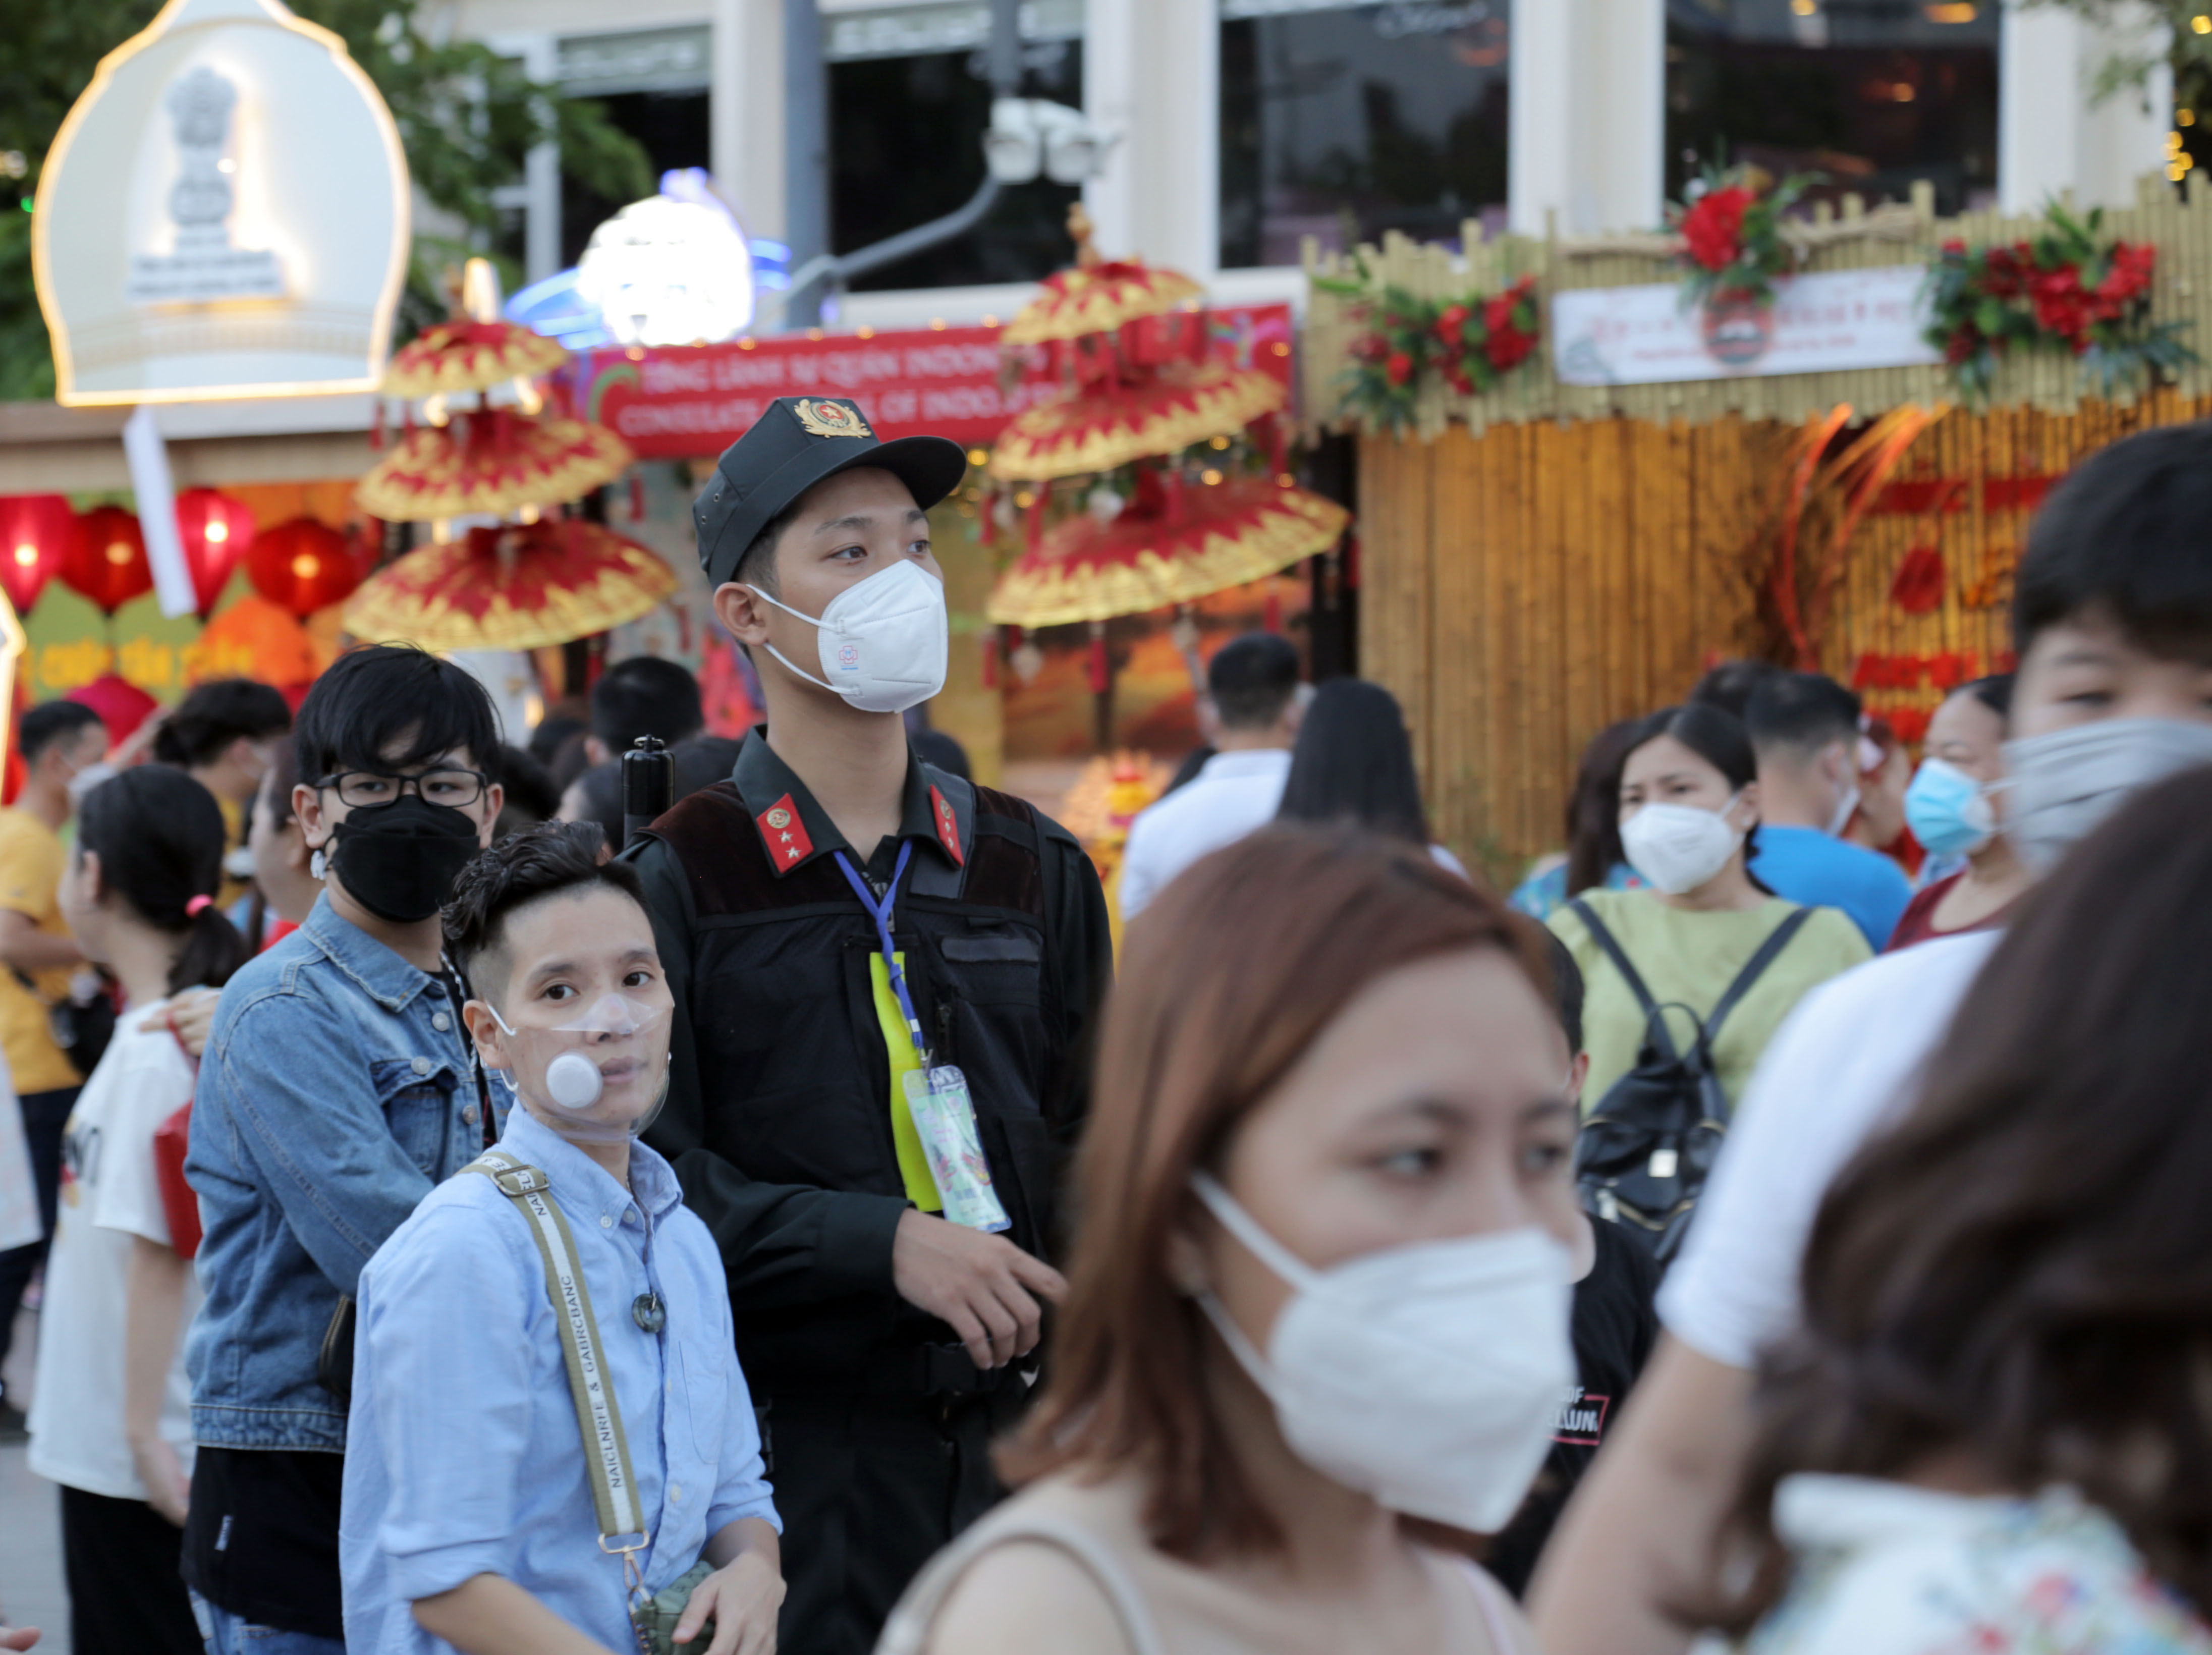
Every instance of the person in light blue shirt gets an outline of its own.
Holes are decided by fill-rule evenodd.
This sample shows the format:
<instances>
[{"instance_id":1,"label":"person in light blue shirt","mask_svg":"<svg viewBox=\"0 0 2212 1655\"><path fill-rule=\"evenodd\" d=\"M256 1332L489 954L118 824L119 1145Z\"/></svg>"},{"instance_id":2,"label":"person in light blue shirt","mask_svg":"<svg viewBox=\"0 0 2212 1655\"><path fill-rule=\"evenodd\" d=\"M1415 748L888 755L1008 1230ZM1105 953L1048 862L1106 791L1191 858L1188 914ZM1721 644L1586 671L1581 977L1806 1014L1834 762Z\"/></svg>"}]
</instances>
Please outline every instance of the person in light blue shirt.
<instances>
[{"instance_id":1,"label":"person in light blue shirt","mask_svg":"<svg viewBox=\"0 0 2212 1655\"><path fill-rule=\"evenodd\" d=\"M1876 952L1884 947L1913 894L1905 873L1890 858L1838 837L1858 803L1859 698L1843 685L1819 673L1778 673L1758 683L1747 708L1746 721L1757 760L1760 824L1751 873L1777 895L1801 904L1838 908L1853 921Z\"/></svg>"},{"instance_id":2,"label":"person in light blue shirt","mask_svg":"<svg viewBox=\"0 0 2212 1655\"><path fill-rule=\"evenodd\" d=\"M596 825L548 823L504 839L464 869L445 916L447 943L472 989L463 1013L484 1065L514 1096L498 1152L542 1174L581 1272L597 1353L626 1442L629 1488L614 1490L615 1533L642 1537L635 1583L603 1540L601 1460L586 1455L567 1360L568 1316L556 1311L532 1218L478 1163L434 1190L362 1270L342 1527L346 1646L352 1655L506 1655L508 1651L635 1655L632 1585L655 1596L705 1563L674 1635L696 1655L758 1655L772 1647L782 1597L779 1532L718 1250L664 1159L635 1140L665 1095L672 1003L634 872L599 861Z\"/></svg>"}]
</instances>

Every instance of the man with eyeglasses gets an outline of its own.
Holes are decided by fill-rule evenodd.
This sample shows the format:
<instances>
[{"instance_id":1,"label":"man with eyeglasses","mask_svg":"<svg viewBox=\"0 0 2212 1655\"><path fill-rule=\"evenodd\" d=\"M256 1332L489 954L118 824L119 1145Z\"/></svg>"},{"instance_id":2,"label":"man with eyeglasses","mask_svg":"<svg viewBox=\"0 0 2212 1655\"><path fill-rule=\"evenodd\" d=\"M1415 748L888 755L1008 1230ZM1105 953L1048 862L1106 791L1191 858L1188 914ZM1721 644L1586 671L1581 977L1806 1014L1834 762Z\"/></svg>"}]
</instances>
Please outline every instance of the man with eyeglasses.
<instances>
[{"instance_id":1,"label":"man with eyeglasses","mask_svg":"<svg viewBox=\"0 0 2212 1655\"><path fill-rule=\"evenodd\" d=\"M183 1549L184 1575L203 1607L211 1655L343 1655L337 1531L351 1359L351 1301L362 1266L426 1195L492 1141L459 1015L464 995L442 956L439 909L460 867L490 840L502 792L484 773L499 749L497 718L483 687L460 669L412 648L378 647L343 655L316 682L294 730L299 777L292 803L325 888L304 925L244 967L224 988L198 1077L186 1166L205 1227L196 1263L206 1298L186 1343L197 1451Z\"/></svg>"}]
</instances>

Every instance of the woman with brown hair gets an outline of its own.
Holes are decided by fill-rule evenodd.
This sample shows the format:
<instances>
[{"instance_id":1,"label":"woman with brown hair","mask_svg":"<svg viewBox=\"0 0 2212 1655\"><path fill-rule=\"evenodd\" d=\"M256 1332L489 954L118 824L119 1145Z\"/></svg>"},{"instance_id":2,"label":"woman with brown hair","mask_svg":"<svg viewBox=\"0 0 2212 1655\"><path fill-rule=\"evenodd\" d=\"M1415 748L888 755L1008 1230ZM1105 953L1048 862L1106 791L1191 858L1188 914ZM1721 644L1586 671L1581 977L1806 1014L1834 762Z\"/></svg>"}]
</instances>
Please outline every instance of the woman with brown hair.
<instances>
[{"instance_id":1,"label":"woman with brown hair","mask_svg":"<svg viewBox=\"0 0 2212 1655\"><path fill-rule=\"evenodd\" d=\"M1213 855L1176 881L1133 926L1108 1019L1079 1180L1082 1223L1046 1391L1000 1463L1022 1492L930 1567L888 1626L881 1650L900 1655L1152 1655L1152 1652L1518 1655L1534 1646L1500 1587L1470 1565L1414 1542L1400 1514L1483 1532L1505 1524L1542 1458L1573 1369L1567 1340L1574 1115L1540 933L1414 847L1330 831L1271 829Z\"/></svg>"},{"instance_id":2,"label":"woman with brown hair","mask_svg":"<svg viewBox=\"0 0 2212 1655\"><path fill-rule=\"evenodd\" d=\"M1823 1203L1805 1256L1803 1330L1771 1359L1761 1385L1759 1439L1717 1562L1722 1580L1742 1585L1716 1618L1758 1655L2117 1651L2139 1655L2212 1652L2203 1615L2212 1597L2212 1117L2203 1032L2211 1015L2212 770L2197 769L2146 793L2084 842L2033 896L1964 1000L1916 1106L1844 1174Z\"/></svg>"}]
</instances>

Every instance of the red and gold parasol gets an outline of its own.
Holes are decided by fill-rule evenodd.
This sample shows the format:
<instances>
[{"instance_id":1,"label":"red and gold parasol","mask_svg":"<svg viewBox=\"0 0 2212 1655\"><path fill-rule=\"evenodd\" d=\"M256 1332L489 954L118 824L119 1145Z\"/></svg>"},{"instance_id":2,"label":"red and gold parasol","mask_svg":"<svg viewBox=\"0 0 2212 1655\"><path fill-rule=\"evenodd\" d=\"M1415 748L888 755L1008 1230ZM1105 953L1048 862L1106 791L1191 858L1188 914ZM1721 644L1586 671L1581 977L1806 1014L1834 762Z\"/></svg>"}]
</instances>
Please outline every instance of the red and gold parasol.
<instances>
[{"instance_id":1,"label":"red and gold parasol","mask_svg":"<svg viewBox=\"0 0 2212 1655\"><path fill-rule=\"evenodd\" d=\"M486 389L518 378L530 378L552 373L568 362L569 353L559 343L519 325L499 319L480 320L464 315L428 327L392 355L383 386L386 394L410 399Z\"/></svg>"},{"instance_id":2,"label":"red and gold parasol","mask_svg":"<svg viewBox=\"0 0 2212 1655\"><path fill-rule=\"evenodd\" d=\"M436 520L472 513L498 513L568 502L617 478L633 462L630 449L613 431L597 424L557 417L535 418L507 407L460 413L447 425L419 428L410 433L360 482L355 496L364 512L388 520Z\"/></svg>"},{"instance_id":3,"label":"red and gold parasol","mask_svg":"<svg viewBox=\"0 0 2212 1655\"><path fill-rule=\"evenodd\" d=\"M406 554L364 582L345 605L345 627L365 642L405 641L431 650L528 649L562 643L641 618L678 590L676 572L654 552L599 525L574 519L471 530L464 538Z\"/></svg>"},{"instance_id":4,"label":"red and gold parasol","mask_svg":"<svg viewBox=\"0 0 2212 1655\"><path fill-rule=\"evenodd\" d=\"M1267 576L1331 547L1349 521L1343 507L1305 490L1252 478L1182 491L1181 500L1139 501L1108 524L1079 512L1045 532L1037 545L1005 570L987 603L987 618L994 624L1038 627L1105 619L1193 600L1223 588Z\"/></svg>"},{"instance_id":5,"label":"red and gold parasol","mask_svg":"<svg viewBox=\"0 0 2212 1655\"><path fill-rule=\"evenodd\" d=\"M1044 279L1041 295L1025 306L1000 336L1003 345L1021 346L1070 339L1115 330L1130 322L1194 306L1203 298L1203 288L1182 273L1129 259L1079 264ZM1087 218L1078 242L1087 252Z\"/></svg>"},{"instance_id":6,"label":"red and gold parasol","mask_svg":"<svg viewBox=\"0 0 2212 1655\"><path fill-rule=\"evenodd\" d=\"M1003 480L1037 481L1105 472L1143 458L1166 454L1217 436L1230 436L1284 405L1283 385L1265 373L1210 362L1171 363L1145 380L1036 405L1018 415L1003 431L992 453L990 473Z\"/></svg>"}]
</instances>

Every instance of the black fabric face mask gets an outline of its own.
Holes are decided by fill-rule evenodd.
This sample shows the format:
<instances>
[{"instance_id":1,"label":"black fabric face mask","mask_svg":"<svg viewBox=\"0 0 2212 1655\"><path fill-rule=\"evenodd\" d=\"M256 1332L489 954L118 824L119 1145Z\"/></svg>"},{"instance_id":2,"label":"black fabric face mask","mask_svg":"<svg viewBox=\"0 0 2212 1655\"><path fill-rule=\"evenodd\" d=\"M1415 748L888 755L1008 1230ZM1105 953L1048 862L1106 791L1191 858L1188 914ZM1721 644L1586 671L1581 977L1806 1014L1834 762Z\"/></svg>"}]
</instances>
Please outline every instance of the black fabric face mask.
<instances>
[{"instance_id":1,"label":"black fabric face mask","mask_svg":"<svg viewBox=\"0 0 2212 1655\"><path fill-rule=\"evenodd\" d=\"M413 923L432 917L450 893L456 876L479 849L477 824L460 809L428 804L414 794L404 794L389 805L356 811L334 825L332 861L347 891L371 913L392 923Z\"/></svg>"}]
</instances>

